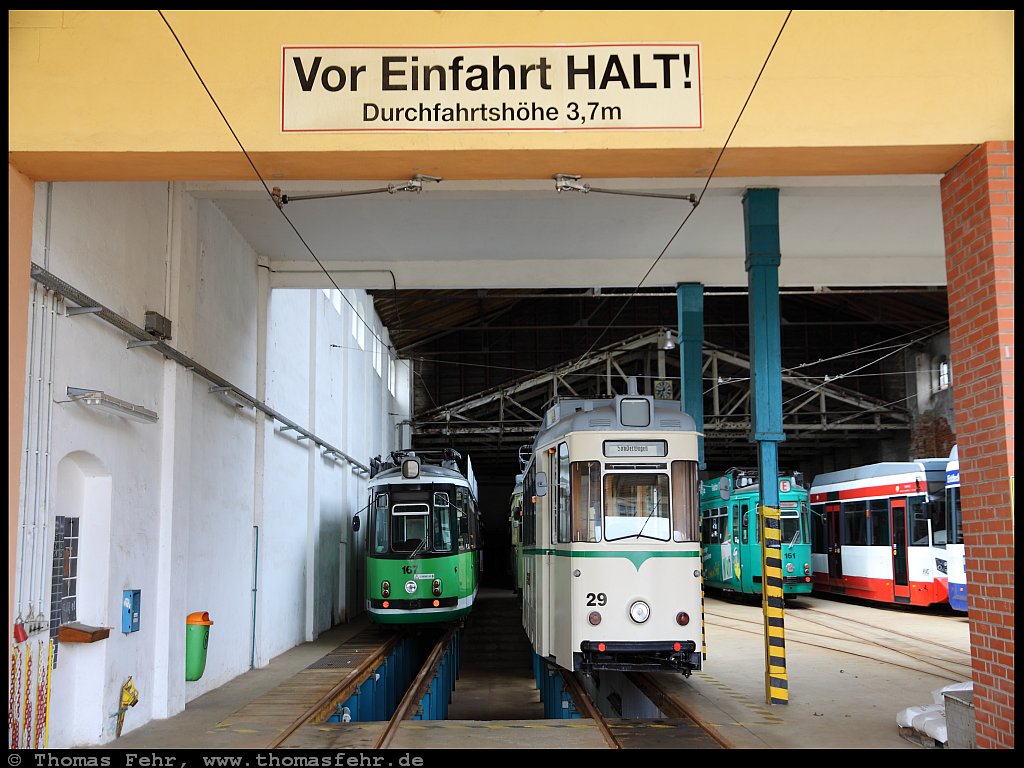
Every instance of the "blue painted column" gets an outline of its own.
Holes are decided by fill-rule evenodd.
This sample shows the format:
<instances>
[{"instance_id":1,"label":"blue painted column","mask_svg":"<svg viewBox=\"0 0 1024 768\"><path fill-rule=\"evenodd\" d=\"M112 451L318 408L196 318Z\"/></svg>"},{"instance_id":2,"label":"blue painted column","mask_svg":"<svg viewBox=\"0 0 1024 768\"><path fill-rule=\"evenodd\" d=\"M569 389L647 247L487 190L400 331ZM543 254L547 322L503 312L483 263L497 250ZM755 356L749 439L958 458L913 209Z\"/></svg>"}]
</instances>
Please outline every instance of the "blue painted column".
<instances>
[{"instance_id":1,"label":"blue painted column","mask_svg":"<svg viewBox=\"0 0 1024 768\"><path fill-rule=\"evenodd\" d=\"M761 497L759 507L762 548L762 606L764 615L766 666L765 678L766 699L769 704L788 704L788 677L785 654L784 608L778 478L777 444L785 439L782 422L780 318L778 292L778 268L781 262L777 189L748 189L743 196L748 283L749 335L751 362L752 439L758 442L758 471Z\"/></svg>"},{"instance_id":2,"label":"blue painted column","mask_svg":"<svg viewBox=\"0 0 1024 768\"><path fill-rule=\"evenodd\" d=\"M681 405L683 411L694 419L696 429L702 434L698 439L698 456L700 469L706 469L704 454L704 420L703 403L702 348L704 337L703 302L703 285L695 283L677 285L678 336L680 355Z\"/></svg>"}]
</instances>

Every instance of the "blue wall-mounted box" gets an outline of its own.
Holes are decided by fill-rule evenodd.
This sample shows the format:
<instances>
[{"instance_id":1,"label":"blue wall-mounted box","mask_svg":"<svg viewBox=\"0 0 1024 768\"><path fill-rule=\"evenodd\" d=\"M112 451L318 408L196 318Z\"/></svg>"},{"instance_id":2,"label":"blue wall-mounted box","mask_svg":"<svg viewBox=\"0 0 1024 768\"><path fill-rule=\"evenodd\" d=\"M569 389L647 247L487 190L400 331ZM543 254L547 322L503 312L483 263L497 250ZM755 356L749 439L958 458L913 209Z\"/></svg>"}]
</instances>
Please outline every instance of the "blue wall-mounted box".
<instances>
[{"instance_id":1,"label":"blue wall-mounted box","mask_svg":"<svg viewBox=\"0 0 1024 768\"><path fill-rule=\"evenodd\" d=\"M140 627L140 614L141 590L124 590L122 602L122 633L129 633L138 631Z\"/></svg>"}]
</instances>

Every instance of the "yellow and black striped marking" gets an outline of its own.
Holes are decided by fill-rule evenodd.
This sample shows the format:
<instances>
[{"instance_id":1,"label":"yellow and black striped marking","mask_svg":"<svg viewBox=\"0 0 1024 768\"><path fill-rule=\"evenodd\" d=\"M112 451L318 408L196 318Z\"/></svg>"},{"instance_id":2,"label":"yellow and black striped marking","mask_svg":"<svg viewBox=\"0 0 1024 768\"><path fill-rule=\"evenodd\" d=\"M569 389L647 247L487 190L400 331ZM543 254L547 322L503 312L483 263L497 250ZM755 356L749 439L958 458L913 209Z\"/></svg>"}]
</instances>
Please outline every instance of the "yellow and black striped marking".
<instances>
[{"instance_id":1,"label":"yellow and black striped marking","mask_svg":"<svg viewBox=\"0 0 1024 768\"><path fill-rule=\"evenodd\" d=\"M703 577L701 580L701 627L702 649L702 661L707 662L707 646L706 635L705 612L705 596L703 582Z\"/></svg>"},{"instance_id":2,"label":"yellow and black striped marking","mask_svg":"<svg viewBox=\"0 0 1024 768\"><path fill-rule=\"evenodd\" d=\"M784 602L781 548L781 528L780 509L762 506L760 510L762 523L762 600L766 645L766 698L769 704L788 704L788 677L785 654Z\"/></svg>"}]
</instances>

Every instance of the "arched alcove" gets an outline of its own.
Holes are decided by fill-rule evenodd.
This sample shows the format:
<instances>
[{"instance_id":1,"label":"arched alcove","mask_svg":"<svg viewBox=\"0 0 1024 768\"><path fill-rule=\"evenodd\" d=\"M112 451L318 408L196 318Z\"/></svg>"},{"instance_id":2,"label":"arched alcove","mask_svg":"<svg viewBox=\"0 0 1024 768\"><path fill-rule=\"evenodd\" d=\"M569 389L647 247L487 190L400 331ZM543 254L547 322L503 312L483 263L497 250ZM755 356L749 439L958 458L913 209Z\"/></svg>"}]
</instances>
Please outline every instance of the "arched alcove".
<instances>
[{"instance_id":1,"label":"arched alcove","mask_svg":"<svg viewBox=\"0 0 1024 768\"><path fill-rule=\"evenodd\" d=\"M54 500L49 523L54 534L51 598L51 616L61 624L72 622L98 627L113 627L116 617L110 615L109 584L109 563L112 477L108 468L93 455L85 452L73 452L60 459L57 465ZM104 701L108 639L85 643L57 642L51 681L50 743L82 745L100 744L107 740L103 732L110 729L109 705Z\"/></svg>"}]
</instances>

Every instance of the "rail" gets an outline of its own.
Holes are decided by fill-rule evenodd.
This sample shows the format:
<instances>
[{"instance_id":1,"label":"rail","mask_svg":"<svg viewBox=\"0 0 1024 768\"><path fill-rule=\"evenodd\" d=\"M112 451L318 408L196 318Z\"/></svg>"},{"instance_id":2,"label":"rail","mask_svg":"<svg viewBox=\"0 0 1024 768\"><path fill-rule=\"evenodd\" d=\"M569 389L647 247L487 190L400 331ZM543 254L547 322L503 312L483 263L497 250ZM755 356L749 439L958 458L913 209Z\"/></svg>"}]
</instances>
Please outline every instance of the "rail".
<instances>
[{"instance_id":1,"label":"rail","mask_svg":"<svg viewBox=\"0 0 1024 768\"><path fill-rule=\"evenodd\" d=\"M306 723L317 723L322 722L333 713L337 704L346 700L354 694L358 689L375 671L401 643L401 635L395 634L359 664L352 673L313 703L296 718L266 747L272 749L280 747L293 733Z\"/></svg>"},{"instance_id":2,"label":"rail","mask_svg":"<svg viewBox=\"0 0 1024 768\"><path fill-rule=\"evenodd\" d=\"M374 749L386 749L392 743L403 721L413 718L417 709L426 694L458 631L458 627L452 626L440 637L415 678L376 742Z\"/></svg>"}]
</instances>

